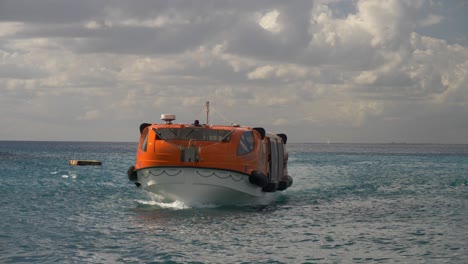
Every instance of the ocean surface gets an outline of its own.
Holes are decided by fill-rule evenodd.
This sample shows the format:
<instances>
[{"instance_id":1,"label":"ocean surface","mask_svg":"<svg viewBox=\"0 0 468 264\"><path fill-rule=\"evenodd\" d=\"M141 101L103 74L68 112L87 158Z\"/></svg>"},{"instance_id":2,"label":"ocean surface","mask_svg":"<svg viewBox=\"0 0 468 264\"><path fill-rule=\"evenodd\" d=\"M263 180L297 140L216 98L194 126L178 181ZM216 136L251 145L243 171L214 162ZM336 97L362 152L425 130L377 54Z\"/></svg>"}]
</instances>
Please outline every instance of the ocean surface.
<instances>
[{"instance_id":1,"label":"ocean surface","mask_svg":"<svg viewBox=\"0 0 468 264\"><path fill-rule=\"evenodd\" d=\"M190 207L179 202L159 203L127 179L126 170L135 161L136 143L36 142L0 141L0 263L413 263L468 263L468 145L356 144L289 144L289 172L294 178L294 185L267 203L237 206L209 205ZM68 159L97 159L103 162L102 166L73 167L68 165Z\"/></svg>"}]
</instances>

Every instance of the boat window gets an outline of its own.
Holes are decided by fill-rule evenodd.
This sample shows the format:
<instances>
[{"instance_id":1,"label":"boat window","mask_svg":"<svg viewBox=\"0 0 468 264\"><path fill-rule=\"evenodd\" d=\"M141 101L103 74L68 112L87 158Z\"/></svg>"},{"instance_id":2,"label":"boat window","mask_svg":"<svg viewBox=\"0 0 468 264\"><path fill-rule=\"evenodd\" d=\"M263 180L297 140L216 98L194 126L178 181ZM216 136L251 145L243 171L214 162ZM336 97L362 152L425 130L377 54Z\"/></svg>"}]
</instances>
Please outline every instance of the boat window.
<instances>
[{"instance_id":1,"label":"boat window","mask_svg":"<svg viewBox=\"0 0 468 264\"><path fill-rule=\"evenodd\" d=\"M280 178L283 177L284 169L284 146L282 141L280 140L278 140L278 173Z\"/></svg>"},{"instance_id":2,"label":"boat window","mask_svg":"<svg viewBox=\"0 0 468 264\"><path fill-rule=\"evenodd\" d=\"M154 129L157 135L157 140L198 140L202 141L229 142L233 131L199 128L189 127L191 128L166 128Z\"/></svg>"},{"instance_id":3,"label":"boat window","mask_svg":"<svg viewBox=\"0 0 468 264\"><path fill-rule=\"evenodd\" d=\"M243 155L248 153L252 151L254 147L254 139L253 132L251 131L246 131L248 132L244 132L240 140L240 141L237 152L238 155Z\"/></svg>"},{"instance_id":4,"label":"boat window","mask_svg":"<svg viewBox=\"0 0 468 264\"><path fill-rule=\"evenodd\" d=\"M270 179L273 183L274 182L278 181L278 154L277 143L276 139L272 138L270 138Z\"/></svg>"},{"instance_id":5,"label":"boat window","mask_svg":"<svg viewBox=\"0 0 468 264\"><path fill-rule=\"evenodd\" d=\"M141 150L145 151L146 153L147 149L148 135L148 131L150 131L146 128L145 128L141 136L144 139L141 142L141 147L140 145Z\"/></svg>"}]
</instances>

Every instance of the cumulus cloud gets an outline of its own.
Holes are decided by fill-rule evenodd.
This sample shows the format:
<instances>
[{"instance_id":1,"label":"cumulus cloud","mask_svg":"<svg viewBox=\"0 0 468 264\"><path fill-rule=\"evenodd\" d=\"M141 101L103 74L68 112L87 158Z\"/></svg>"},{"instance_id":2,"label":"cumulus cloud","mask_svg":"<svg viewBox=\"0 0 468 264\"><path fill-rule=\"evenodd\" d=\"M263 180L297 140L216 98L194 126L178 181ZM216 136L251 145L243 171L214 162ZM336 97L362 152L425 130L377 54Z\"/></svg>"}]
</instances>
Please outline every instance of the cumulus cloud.
<instances>
[{"instance_id":1,"label":"cumulus cloud","mask_svg":"<svg viewBox=\"0 0 468 264\"><path fill-rule=\"evenodd\" d=\"M79 117L78 116L78 120L97 120L99 118L100 114L98 110L89 110L91 111L87 111L83 116Z\"/></svg>"},{"instance_id":2,"label":"cumulus cloud","mask_svg":"<svg viewBox=\"0 0 468 264\"><path fill-rule=\"evenodd\" d=\"M298 65L290 64L288 65L269 65L261 66L256 68L252 71L247 74L248 78L253 80L258 79L285 79L294 78L292 79L302 78L306 77L308 73L308 69Z\"/></svg>"},{"instance_id":3,"label":"cumulus cloud","mask_svg":"<svg viewBox=\"0 0 468 264\"><path fill-rule=\"evenodd\" d=\"M12 35L23 30L23 23L15 22L0 22L0 37L7 37Z\"/></svg>"},{"instance_id":4,"label":"cumulus cloud","mask_svg":"<svg viewBox=\"0 0 468 264\"><path fill-rule=\"evenodd\" d=\"M424 27L435 25L441 23L443 19L443 17L439 15L430 14L425 18L419 22L420 25Z\"/></svg>"},{"instance_id":5,"label":"cumulus cloud","mask_svg":"<svg viewBox=\"0 0 468 264\"><path fill-rule=\"evenodd\" d=\"M450 20L444 10L459 10L468 7L457 2L426 0L355 1L337 0L296 1L292 3L277 1L238 2L224 1L202 1L195 3L168 1L43 1L5 0L0 6L0 111L27 121L32 118L54 125L56 131L74 129L85 137L84 128L95 128L96 120L117 126L118 140L133 140L134 132L127 124L156 121L161 113L172 112L190 122L208 99L220 117L214 121L268 126L291 133L300 141L323 141L319 135L300 133L319 126L324 133L344 133L336 136L349 141L383 141L386 135L394 141L406 136L392 134L404 130L393 129L387 134L374 134L373 125L382 125L381 119L396 127L412 125L410 120L432 124L429 114L422 119L420 112L442 112L452 116L468 115L468 91L467 87L468 49L466 43L453 41L464 32L450 23L463 20L456 16ZM427 137L436 142L465 142L468 129L462 126L452 139L441 138L439 132ZM21 136L6 130L0 133L0 138L13 139ZM2 117L3 124L16 125L12 118ZM92 133L98 141L106 132ZM70 116L75 117L76 124L69 124ZM418 141L418 137L412 136L411 141ZM20 114L26 110L32 114Z\"/></svg>"},{"instance_id":6,"label":"cumulus cloud","mask_svg":"<svg viewBox=\"0 0 468 264\"><path fill-rule=\"evenodd\" d=\"M268 12L260 17L258 24L264 29L273 33L278 33L282 30L281 24L278 23L278 17L280 13L276 10L275 10Z\"/></svg>"}]
</instances>

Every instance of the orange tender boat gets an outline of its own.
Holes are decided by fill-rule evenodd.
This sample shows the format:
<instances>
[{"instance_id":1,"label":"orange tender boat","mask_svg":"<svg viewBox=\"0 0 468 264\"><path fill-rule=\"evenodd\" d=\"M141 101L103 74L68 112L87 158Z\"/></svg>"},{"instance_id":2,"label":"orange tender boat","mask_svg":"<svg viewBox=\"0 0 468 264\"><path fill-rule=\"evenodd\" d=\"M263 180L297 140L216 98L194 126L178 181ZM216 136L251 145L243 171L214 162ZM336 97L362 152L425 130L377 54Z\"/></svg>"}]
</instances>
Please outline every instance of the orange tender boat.
<instances>
[{"instance_id":1,"label":"orange tender boat","mask_svg":"<svg viewBox=\"0 0 468 264\"><path fill-rule=\"evenodd\" d=\"M175 119L175 115L162 115L161 119L165 122L161 124L153 124L143 123L140 127L141 134L137 151L136 164L128 169L128 178L139 187L166 199L173 201L177 200L188 204L193 203L237 203L257 197L263 197L270 193L277 191L282 191L290 187L293 181L287 172L287 165L288 155L285 148L287 138L285 134L276 134L268 133L262 128L234 125L230 126L199 124L198 119L192 124L172 124Z\"/></svg>"}]
</instances>

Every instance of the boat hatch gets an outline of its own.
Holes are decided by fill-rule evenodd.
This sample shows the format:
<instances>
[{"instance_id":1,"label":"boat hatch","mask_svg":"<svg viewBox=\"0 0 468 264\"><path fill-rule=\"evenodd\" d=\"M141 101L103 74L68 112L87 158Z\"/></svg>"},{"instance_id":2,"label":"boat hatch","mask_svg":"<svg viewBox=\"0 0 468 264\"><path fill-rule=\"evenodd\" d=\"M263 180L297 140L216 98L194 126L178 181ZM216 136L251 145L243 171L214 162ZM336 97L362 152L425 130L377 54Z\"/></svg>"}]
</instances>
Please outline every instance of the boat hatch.
<instances>
[{"instance_id":1,"label":"boat hatch","mask_svg":"<svg viewBox=\"0 0 468 264\"><path fill-rule=\"evenodd\" d=\"M199 152L197 147L191 146L189 147L181 147L180 156L180 160L183 162L198 162L199 160Z\"/></svg>"}]
</instances>

